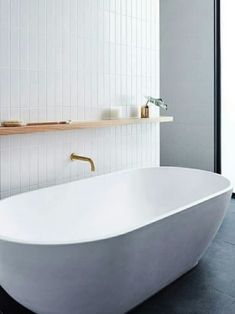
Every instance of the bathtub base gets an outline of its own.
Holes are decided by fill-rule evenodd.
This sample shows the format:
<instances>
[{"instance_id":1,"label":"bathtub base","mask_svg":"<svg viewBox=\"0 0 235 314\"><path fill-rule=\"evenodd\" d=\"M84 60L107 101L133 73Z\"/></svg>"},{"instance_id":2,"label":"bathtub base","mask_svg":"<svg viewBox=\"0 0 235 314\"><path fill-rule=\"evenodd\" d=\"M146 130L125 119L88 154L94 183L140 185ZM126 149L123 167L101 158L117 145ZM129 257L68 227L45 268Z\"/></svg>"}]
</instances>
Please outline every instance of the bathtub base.
<instances>
[{"instance_id":1,"label":"bathtub base","mask_svg":"<svg viewBox=\"0 0 235 314\"><path fill-rule=\"evenodd\" d=\"M197 266L199 262L197 260L197 262L190 266L181 273L178 276L171 280L165 283L164 286L156 288L156 290L149 294L144 296L144 299L140 300L138 303L134 304L130 304L125 308L127 309L119 310L115 311L116 304L112 305L110 309L106 310L102 305L99 309L95 305L93 309L91 310L94 312L87 312L82 309L78 308L75 306L71 312L68 308L66 309L64 308L55 310L58 312L50 311L38 311L39 309L34 307L31 303L29 303L25 300L18 299L18 296L14 296L11 291L8 291L8 289L4 287L3 288L8 294L20 304L25 307L34 312L38 314L64 314L62 313L71 314L77 313L81 314L87 313L91 314L96 313L104 314L102 313L110 314L110 311L115 314L123 314L128 312L146 301L158 293L169 285L173 283L173 282L189 272ZM96 304L95 300L94 299L94 304Z\"/></svg>"}]
</instances>

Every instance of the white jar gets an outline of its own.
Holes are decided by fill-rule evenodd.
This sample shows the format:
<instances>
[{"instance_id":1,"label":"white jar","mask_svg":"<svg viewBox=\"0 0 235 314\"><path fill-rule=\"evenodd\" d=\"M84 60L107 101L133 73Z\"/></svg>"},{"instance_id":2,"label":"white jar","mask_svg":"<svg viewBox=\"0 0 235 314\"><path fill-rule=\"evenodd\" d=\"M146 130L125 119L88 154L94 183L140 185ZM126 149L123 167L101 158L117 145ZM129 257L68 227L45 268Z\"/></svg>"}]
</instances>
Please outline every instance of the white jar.
<instances>
[{"instance_id":1,"label":"white jar","mask_svg":"<svg viewBox=\"0 0 235 314\"><path fill-rule=\"evenodd\" d=\"M130 106L130 112L129 117L132 118L140 118L141 116L141 108L140 106L136 106L132 105L134 106Z\"/></svg>"}]
</instances>

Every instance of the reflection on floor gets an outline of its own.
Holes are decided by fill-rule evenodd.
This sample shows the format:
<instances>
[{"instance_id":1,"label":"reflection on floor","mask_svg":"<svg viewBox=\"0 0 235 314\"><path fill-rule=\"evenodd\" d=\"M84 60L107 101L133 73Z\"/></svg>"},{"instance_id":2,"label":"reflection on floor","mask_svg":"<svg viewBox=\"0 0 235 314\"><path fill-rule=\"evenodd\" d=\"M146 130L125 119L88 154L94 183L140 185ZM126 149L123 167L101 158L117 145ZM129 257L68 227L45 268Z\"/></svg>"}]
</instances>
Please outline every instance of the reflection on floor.
<instances>
[{"instance_id":1,"label":"reflection on floor","mask_svg":"<svg viewBox=\"0 0 235 314\"><path fill-rule=\"evenodd\" d=\"M129 314L235 314L235 200L232 200L230 208L226 216L223 224L214 241L197 267L157 294L130 312ZM5 314L31 314L33 313L20 306L13 300L0 288L0 310Z\"/></svg>"}]
</instances>

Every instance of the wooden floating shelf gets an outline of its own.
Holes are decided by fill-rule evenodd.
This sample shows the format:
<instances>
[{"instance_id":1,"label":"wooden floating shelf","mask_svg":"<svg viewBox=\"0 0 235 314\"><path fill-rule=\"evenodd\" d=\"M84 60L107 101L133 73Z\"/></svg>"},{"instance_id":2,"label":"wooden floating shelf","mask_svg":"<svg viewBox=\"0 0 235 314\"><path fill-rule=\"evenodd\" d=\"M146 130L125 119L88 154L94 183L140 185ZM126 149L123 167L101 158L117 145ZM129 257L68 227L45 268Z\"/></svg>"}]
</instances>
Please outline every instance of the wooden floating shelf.
<instances>
[{"instance_id":1,"label":"wooden floating shelf","mask_svg":"<svg viewBox=\"0 0 235 314\"><path fill-rule=\"evenodd\" d=\"M27 126L13 127L0 127L0 136L11 135L22 134L26 134L42 132L60 131L71 130L81 129L98 128L102 128L116 126L136 124L156 123L169 122L173 122L173 117L167 116L160 116L162 117L142 119L134 118L125 119L111 120L84 121L73 122L69 124L64 124L42 125Z\"/></svg>"}]
</instances>

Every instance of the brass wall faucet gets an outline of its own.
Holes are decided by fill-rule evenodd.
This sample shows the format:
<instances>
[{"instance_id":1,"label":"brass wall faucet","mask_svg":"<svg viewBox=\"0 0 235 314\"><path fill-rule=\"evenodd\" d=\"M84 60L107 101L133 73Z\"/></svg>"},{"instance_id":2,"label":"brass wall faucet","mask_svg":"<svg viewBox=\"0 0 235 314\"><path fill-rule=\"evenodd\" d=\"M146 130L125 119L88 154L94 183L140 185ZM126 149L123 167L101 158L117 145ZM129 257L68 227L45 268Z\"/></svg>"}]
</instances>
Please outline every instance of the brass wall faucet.
<instances>
[{"instance_id":1,"label":"brass wall faucet","mask_svg":"<svg viewBox=\"0 0 235 314\"><path fill-rule=\"evenodd\" d=\"M76 155L77 154L73 153L70 155L70 159L73 160L71 161L78 160L89 162L91 167L91 171L94 172L95 170L95 165L92 159L88 157Z\"/></svg>"}]
</instances>

